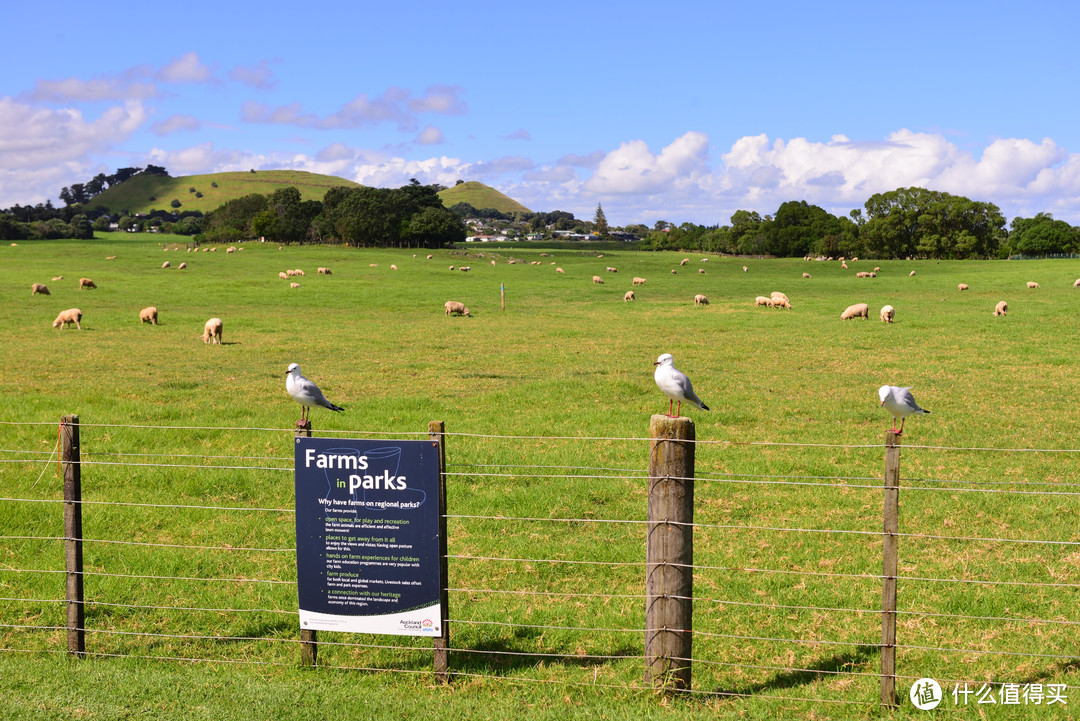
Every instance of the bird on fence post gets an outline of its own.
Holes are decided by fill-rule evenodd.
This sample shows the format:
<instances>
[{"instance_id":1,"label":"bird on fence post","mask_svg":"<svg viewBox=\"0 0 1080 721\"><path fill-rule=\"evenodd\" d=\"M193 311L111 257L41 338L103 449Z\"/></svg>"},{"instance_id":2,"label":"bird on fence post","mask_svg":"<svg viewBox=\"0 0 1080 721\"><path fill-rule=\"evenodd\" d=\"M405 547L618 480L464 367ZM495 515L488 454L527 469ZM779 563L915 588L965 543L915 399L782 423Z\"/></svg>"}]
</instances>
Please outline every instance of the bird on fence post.
<instances>
[{"instance_id":1,"label":"bird on fence post","mask_svg":"<svg viewBox=\"0 0 1080 721\"><path fill-rule=\"evenodd\" d=\"M912 414L929 414L930 412L918 406L910 391L910 387L899 387L887 385L882 385L878 392L881 406L893 416L893 430L897 436L901 435L905 417ZM899 430L896 429L896 418L901 419L901 426Z\"/></svg>"},{"instance_id":2,"label":"bird on fence post","mask_svg":"<svg viewBox=\"0 0 1080 721\"><path fill-rule=\"evenodd\" d=\"M315 406L321 406L336 412L344 411L343 407L338 406L328 401L318 386L301 375L300 366L296 363L291 363L288 367L286 377L286 390L292 398L302 405L302 415L299 423L306 423L308 414L308 408Z\"/></svg>"},{"instance_id":3,"label":"bird on fence post","mask_svg":"<svg viewBox=\"0 0 1080 721\"><path fill-rule=\"evenodd\" d=\"M674 367L672 354L664 353L655 362L654 380L662 392L669 397L669 417L678 417L681 410L681 401L686 401L706 411L710 410L694 392L691 382L686 375ZM679 402L673 416L672 412L672 402Z\"/></svg>"}]
</instances>

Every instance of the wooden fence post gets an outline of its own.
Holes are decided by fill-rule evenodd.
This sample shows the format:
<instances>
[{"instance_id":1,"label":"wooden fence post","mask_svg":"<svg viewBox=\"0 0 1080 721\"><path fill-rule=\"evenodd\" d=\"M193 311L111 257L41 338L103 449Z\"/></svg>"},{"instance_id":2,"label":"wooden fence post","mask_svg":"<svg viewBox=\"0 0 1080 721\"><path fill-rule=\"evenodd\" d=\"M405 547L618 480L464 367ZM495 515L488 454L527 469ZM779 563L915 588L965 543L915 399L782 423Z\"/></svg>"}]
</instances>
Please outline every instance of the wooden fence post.
<instances>
[{"instance_id":1,"label":"wooden fence post","mask_svg":"<svg viewBox=\"0 0 1080 721\"><path fill-rule=\"evenodd\" d=\"M645 670L645 683L671 690L689 690L691 684L693 521L695 427L692 419L686 417L672 418L662 414L651 417L647 525Z\"/></svg>"},{"instance_id":2,"label":"wooden fence post","mask_svg":"<svg viewBox=\"0 0 1080 721\"><path fill-rule=\"evenodd\" d=\"M313 629L308 629L300 628L301 654L301 664L307 666L316 666L318 649L317 642L317 631ZM295 437L312 437L312 428L310 420L302 421L298 420L296 424Z\"/></svg>"},{"instance_id":3,"label":"wooden fence post","mask_svg":"<svg viewBox=\"0 0 1080 721\"><path fill-rule=\"evenodd\" d=\"M433 639L434 659L434 671L437 679L445 684L449 682L448 664L449 631L447 532L446 516L447 512L445 445L445 423L441 421L431 421L428 428L430 441L438 445L439 489L439 544L441 591L440 603L442 611L440 635Z\"/></svg>"},{"instance_id":4,"label":"wooden fence post","mask_svg":"<svg viewBox=\"0 0 1080 721\"><path fill-rule=\"evenodd\" d=\"M60 455L63 471L63 481L66 587L66 613L67 647L69 653L81 656L85 653L85 620L83 556L81 477L79 422L77 414L62 417L60 429Z\"/></svg>"},{"instance_id":5,"label":"wooden fence post","mask_svg":"<svg viewBox=\"0 0 1080 721\"><path fill-rule=\"evenodd\" d=\"M882 579L881 700L885 707L896 707L896 627L898 548L898 518L900 471L900 449L897 436L891 429L885 432L886 464L884 480L883 566Z\"/></svg>"}]
</instances>

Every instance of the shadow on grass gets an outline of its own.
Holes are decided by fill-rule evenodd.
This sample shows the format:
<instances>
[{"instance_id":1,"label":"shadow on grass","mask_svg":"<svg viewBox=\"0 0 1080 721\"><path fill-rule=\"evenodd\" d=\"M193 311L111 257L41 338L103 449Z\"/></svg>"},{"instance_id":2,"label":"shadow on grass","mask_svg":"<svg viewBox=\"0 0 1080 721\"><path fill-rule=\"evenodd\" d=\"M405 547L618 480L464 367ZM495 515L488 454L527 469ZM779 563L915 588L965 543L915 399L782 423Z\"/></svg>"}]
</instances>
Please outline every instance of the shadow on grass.
<instances>
[{"instance_id":1,"label":"shadow on grass","mask_svg":"<svg viewBox=\"0 0 1080 721\"><path fill-rule=\"evenodd\" d=\"M585 668L594 667L618 661L619 657L636 658L641 656L641 647L626 646L608 651L602 654L590 654L579 655L571 653L537 652L534 648L521 646L512 641L499 639L488 641L475 645L467 650L455 650L450 652L450 668L455 671L472 673L497 675L536 667L540 665Z\"/></svg>"},{"instance_id":2,"label":"shadow on grass","mask_svg":"<svg viewBox=\"0 0 1080 721\"><path fill-rule=\"evenodd\" d=\"M1021 686L1042 683L1056 677L1063 675L1080 671L1080 658L1075 658L1071 660L1062 660L1055 663L1046 669L1035 671L1025 678L1014 682Z\"/></svg>"},{"instance_id":3,"label":"shadow on grass","mask_svg":"<svg viewBox=\"0 0 1080 721\"><path fill-rule=\"evenodd\" d=\"M760 692L780 690L813 683L824 676L828 677L849 672L855 667L863 664L878 654L879 650L876 646L858 646L854 651L832 656L805 668L795 669L780 673L765 681L742 688L722 687L714 689L714 693L721 695L735 694L740 695L752 695Z\"/></svg>"}]
</instances>

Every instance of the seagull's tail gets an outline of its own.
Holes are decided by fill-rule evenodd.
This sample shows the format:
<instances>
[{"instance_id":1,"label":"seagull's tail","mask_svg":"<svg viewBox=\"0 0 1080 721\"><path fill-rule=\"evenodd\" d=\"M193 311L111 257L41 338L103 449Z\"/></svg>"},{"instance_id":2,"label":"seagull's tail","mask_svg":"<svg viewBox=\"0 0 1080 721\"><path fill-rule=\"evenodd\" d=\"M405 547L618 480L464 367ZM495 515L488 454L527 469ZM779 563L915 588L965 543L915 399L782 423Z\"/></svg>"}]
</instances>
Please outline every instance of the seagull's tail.
<instances>
[{"instance_id":1,"label":"seagull's tail","mask_svg":"<svg viewBox=\"0 0 1080 721\"><path fill-rule=\"evenodd\" d=\"M344 407L341 407L327 401L325 407L333 411L338 412L345 411Z\"/></svg>"},{"instance_id":2,"label":"seagull's tail","mask_svg":"<svg viewBox=\"0 0 1080 721\"><path fill-rule=\"evenodd\" d=\"M704 403L700 403L700 408L707 411L712 410L709 408Z\"/></svg>"}]
</instances>

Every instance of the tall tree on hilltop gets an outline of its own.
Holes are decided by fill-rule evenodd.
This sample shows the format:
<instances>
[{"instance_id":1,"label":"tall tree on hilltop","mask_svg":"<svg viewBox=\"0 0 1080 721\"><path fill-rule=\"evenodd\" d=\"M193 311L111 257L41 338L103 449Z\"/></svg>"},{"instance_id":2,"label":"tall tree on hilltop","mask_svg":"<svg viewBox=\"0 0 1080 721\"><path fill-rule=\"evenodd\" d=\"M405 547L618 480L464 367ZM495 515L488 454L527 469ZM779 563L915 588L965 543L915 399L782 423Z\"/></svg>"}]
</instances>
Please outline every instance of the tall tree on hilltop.
<instances>
[{"instance_id":1,"label":"tall tree on hilltop","mask_svg":"<svg viewBox=\"0 0 1080 721\"><path fill-rule=\"evenodd\" d=\"M609 227L601 204L599 202L598 204L594 218L594 223L596 231L600 236L606 236L609 232Z\"/></svg>"}]
</instances>

